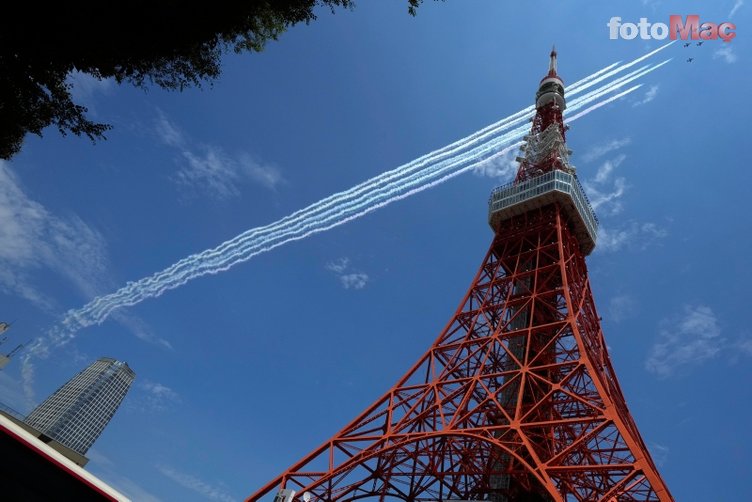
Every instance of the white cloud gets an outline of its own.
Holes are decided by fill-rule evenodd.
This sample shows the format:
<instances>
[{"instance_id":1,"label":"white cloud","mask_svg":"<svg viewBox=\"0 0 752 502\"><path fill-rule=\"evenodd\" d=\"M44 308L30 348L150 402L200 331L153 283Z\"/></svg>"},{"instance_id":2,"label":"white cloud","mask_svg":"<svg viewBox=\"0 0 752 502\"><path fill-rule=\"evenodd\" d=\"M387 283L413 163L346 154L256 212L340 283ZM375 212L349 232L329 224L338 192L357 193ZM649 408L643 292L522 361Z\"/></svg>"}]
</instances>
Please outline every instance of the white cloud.
<instances>
[{"instance_id":1,"label":"white cloud","mask_svg":"<svg viewBox=\"0 0 752 502\"><path fill-rule=\"evenodd\" d=\"M367 284L369 277L367 274L359 271L351 270L349 258L343 257L326 264L326 269L331 271L337 275L344 289L363 289Z\"/></svg>"},{"instance_id":2,"label":"white cloud","mask_svg":"<svg viewBox=\"0 0 752 502\"><path fill-rule=\"evenodd\" d=\"M601 224L598 229L598 237L596 246L596 250L602 252L613 252L618 251L626 247L640 250L644 250L657 241L666 237L668 233L665 229L652 222L641 223L631 222L629 224L617 229L610 229Z\"/></svg>"},{"instance_id":3,"label":"white cloud","mask_svg":"<svg viewBox=\"0 0 752 502\"><path fill-rule=\"evenodd\" d=\"M22 188L21 183L4 162L0 162L0 232L0 286L7 293L17 294L49 312L53 309L54 301L36 290L30 277L33 271L42 268L50 269L68 279L87 297L94 296L103 286L108 266L107 250L104 238L75 214L64 218L54 216L39 203L29 198Z\"/></svg>"},{"instance_id":4,"label":"white cloud","mask_svg":"<svg viewBox=\"0 0 752 502\"><path fill-rule=\"evenodd\" d=\"M328 263L326 265L327 270L333 271L337 274L342 274L348 267L350 262L349 258L344 257Z\"/></svg>"},{"instance_id":5,"label":"white cloud","mask_svg":"<svg viewBox=\"0 0 752 502\"><path fill-rule=\"evenodd\" d=\"M713 53L713 58L715 59L722 58L726 63L731 64L737 62L737 56L730 44L724 42L724 45Z\"/></svg>"},{"instance_id":6,"label":"white cloud","mask_svg":"<svg viewBox=\"0 0 752 502\"><path fill-rule=\"evenodd\" d=\"M160 502L159 498L150 493L138 484L126 477L117 473L117 469L115 463L96 449L92 448L86 453L91 462L86 466L88 470L114 488L134 501L153 502Z\"/></svg>"},{"instance_id":7,"label":"white cloud","mask_svg":"<svg viewBox=\"0 0 752 502\"><path fill-rule=\"evenodd\" d=\"M363 289L366 285L368 281L369 277L366 273L348 273L340 276L340 280L342 284L345 289Z\"/></svg>"},{"instance_id":8,"label":"white cloud","mask_svg":"<svg viewBox=\"0 0 752 502\"><path fill-rule=\"evenodd\" d=\"M124 326L135 336L141 340L173 351L173 346L169 341L154 334L151 328L141 319L133 315L120 311L116 311L111 314L111 317Z\"/></svg>"},{"instance_id":9,"label":"white cloud","mask_svg":"<svg viewBox=\"0 0 752 502\"><path fill-rule=\"evenodd\" d=\"M654 100L658 93L659 88L658 84L651 86L646 92L643 98L633 104L634 107L646 104Z\"/></svg>"},{"instance_id":10,"label":"white cloud","mask_svg":"<svg viewBox=\"0 0 752 502\"><path fill-rule=\"evenodd\" d=\"M621 165L626 158L626 155L621 154L612 160L608 160L602 163L602 164L598 169L595 176L594 181L596 183L604 183L608 181L613 171Z\"/></svg>"},{"instance_id":11,"label":"white cloud","mask_svg":"<svg viewBox=\"0 0 752 502\"><path fill-rule=\"evenodd\" d=\"M625 229L615 230L610 230L601 224L598 229L597 250L602 251L619 251L624 245L628 243L631 234L629 230Z\"/></svg>"},{"instance_id":12,"label":"white cloud","mask_svg":"<svg viewBox=\"0 0 752 502\"><path fill-rule=\"evenodd\" d=\"M591 162L611 152L622 148L631 143L631 138L627 137L625 138L612 140L604 144L595 146L582 156L583 162Z\"/></svg>"},{"instance_id":13,"label":"white cloud","mask_svg":"<svg viewBox=\"0 0 752 502\"><path fill-rule=\"evenodd\" d=\"M738 341L737 344L738 349L739 349L748 355L752 356L752 338L746 338L748 339L743 339Z\"/></svg>"},{"instance_id":14,"label":"white cloud","mask_svg":"<svg viewBox=\"0 0 752 502\"><path fill-rule=\"evenodd\" d=\"M201 495L208 499L223 502L232 502L237 499L228 494L224 487L213 486L202 480L190 474L181 472L169 466L159 465L155 467L162 474L183 487Z\"/></svg>"},{"instance_id":15,"label":"white cloud","mask_svg":"<svg viewBox=\"0 0 752 502\"><path fill-rule=\"evenodd\" d=\"M115 83L114 79L100 79L90 74L78 71L73 71L66 77L66 82L69 86L69 91L74 101L87 107L89 113L96 116L97 112L95 106L95 97L99 94L106 95L110 93L114 87Z\"/></svg>"},{"instance_id":16,"label":"white cloud","mask_svg":"<svg viewBox=\"0 0 752 502\"><path fill-rule=\"evenodd\" d=\"M103 474L101 472L98 476L114 488L130 498L132 501L145 502L161 502L161 499L149 492L137 483L125 476L111 472Z\"/></svg>"},{"instance_id":17,"label":"white cloud","mask_svg":"<svg viewBox=\"0 0 752 502\"><path fill-rule=\"evenodd\" d=\"M592 208L602 214L613 215L620 213L624 207L620 200L627 190L628 186L624 177L619 177L613 180L612 186L607 188L597 187L594 183L586 182L582 184L590 201Z\"/></svg>"},{"instance_id":18,"label":"white cloud","mask_svg":"<svg viewBox=\"0 0 752 502\"><path fill-rule=\"evenodd\" d=\"M165 114L158 110L158 115L155 130L160 140L167 145L173 147L181 149L186 148L185 140L181 131L167 118Z\"/></svg>"},{"instance_id":19,"label":"white cloud","mask_svg":"<svg viewBox=\"0 0 752 502\"><path fill-rule=\"evenodd\" d=\"M619 322L633 315L636 307L634 299L628 295L619 295L610 299L607 309L608 315L608 319L615 322Z\"/></svg>"},{"instance_id":20,"label":"white cloud","mask_svg":"<svg viewBox=\"0 0 752 502\"><path fill-rule=\"evenodd\" d=\"M626 159L626 155L621 154L613 159L604 161L598 169L594 178L590 180L583 182L583 186L593 209L603 214L610 215L618 214L622 209L621 199L628 187L625 177L617 177L611 184L610 182L612 174ZM601 153L615 149L613 147L609 148L609 144L601 147ZM611 146L618 143L612 143ZM610 183L611 186L605 186Z\"/></svg>"},{"instance_id":21,"label":"white cloud","mask_svg":"<svg viewBox=\"0 0 752 502\"><path fill-rule=\"evenodd\" d=\"M725 343L715 314L710 307L702 305L685 305L681 314L664 320L657 339L651 348L645 362L645 366L647 370L661 377L671 376L678 369L696 365L713 358L721 351Z\"/></svg>"},{"instance_id":22,"label":"white cloud","mask_svg":"<svg viewBox=\"0 0 752 502\"><path fill-rule=\"evenodd\" d=\"M734 5L728 15L729 19L733 17L739 9L744 3L744 0L736 0L735 4Z\"/></svg>"},{"instance_id":23,"label":"white cloud","mask_svg":"<svg viewBox=\"0 0 752 502\"><path fill-rule=\"evenodd\" d=\"M134 406L142 411L155 412L159 412L167 410L172 406L180 402L180 396L172 388L160 383L147 380L140 383L139 387L143 394L135 400Z\"/></svg>"},{"instance_id":24,"label":"white cloud","mask_svg":"<svg viewBox=\"0 0 752 502\"><path fill-rule=\"evenodd\" d=\"M276 190L277 187L285 181L279 169L273 166L263 164L254 159L249 154L242 154L238 160L240 171L257 183L271 190Z\"/></svg>"},{"instance_id":25,"label":"white cloud","mask_svg":"<svg viewBox=\"0 0 752 502\"><path fill-rule=\"evenodd\" d=\"M219 200L225 200L239 195L241 185L246 182L253 182L271 190L276 190L279 185L285 182L280 170L274 166L262 163L246 153L235 156L229 155L221 148L215 145L191 145L179 128L166 117L163 113L159 112L156 124L156 133L160 140L167 145L179 151L183 161L174 178L177 184L186 190L209 195Z\"/></svg>"},{"instance_id":26,"label":"white cloud","mask_svg":"<svg viewBox=\"0 0 752 502\"><path fill-rule=\"evenodd\" d=\"M23 416L31 409L31 404L27 401L22 389L22 383L16 380L4 371L0 370L0 403L8 407L13 411Z\"/></svg>"},{"instance_id":27,"label":"white cloud","mask_svg":"<svg viewBox=\"0 0 752 502\"><path fill-rule=\"evenodd\" d=\"M511 180L516 174L520 165L516 160L517 155L519 157L517 148L511 148L504 152L493 156L476 165L473 169L473 173L479 176L489 177L504 182Z\"/></svg>"},{"instance_id":28,"label":"white cloud","mask_svg":"<svg viewBox=\"0 0 752 502\"><path fill-rule=\"evenodd\" d=\"M657 466L660 467L664 466L668 460L670 451L668 447L657 443L651 443L648 447L650 453L652 458Z\"/></svg>"},{"instance_id":29,"label":"white cloud","mask_svg":"<svg viewBox=\"0 0 752 502\"><path fill-rule=\"evenodd\" d=\"M114 467L115 463L95 448L90 448L86 454L92 464L95 464L103 468L109 468Z\"/></svg>"}]
</instances>

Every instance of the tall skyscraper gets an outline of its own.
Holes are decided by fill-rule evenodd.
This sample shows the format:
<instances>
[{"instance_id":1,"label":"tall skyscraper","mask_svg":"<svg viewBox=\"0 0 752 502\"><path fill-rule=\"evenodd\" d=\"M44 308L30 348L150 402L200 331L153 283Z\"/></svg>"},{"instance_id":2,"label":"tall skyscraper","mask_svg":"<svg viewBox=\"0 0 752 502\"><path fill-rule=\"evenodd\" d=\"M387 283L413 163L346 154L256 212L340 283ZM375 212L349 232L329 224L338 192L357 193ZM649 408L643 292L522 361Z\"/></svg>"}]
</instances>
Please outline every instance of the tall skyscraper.
<instances>
[{"instance_id":1,"label":"tall skyscraper","mask_svg":"<svg viewBox=\"0 0 752 502\"><path fill-rule=\"evenodd\" d=\"M129 389L135 377L135 373L126 363L110 358L103 357L93 363L70 380L30 413L25 422L30 426L77 452L84 455L101 433L112 417Z\"/></svg>"}]
</instances>

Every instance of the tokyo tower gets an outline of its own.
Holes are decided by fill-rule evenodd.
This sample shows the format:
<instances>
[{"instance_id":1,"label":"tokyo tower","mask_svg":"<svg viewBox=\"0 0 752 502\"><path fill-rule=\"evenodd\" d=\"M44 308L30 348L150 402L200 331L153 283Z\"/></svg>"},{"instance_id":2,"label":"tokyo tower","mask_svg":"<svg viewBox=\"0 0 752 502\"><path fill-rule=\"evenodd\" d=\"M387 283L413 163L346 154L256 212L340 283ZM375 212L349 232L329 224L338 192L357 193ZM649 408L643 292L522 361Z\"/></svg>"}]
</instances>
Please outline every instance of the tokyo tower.
<instances>
[{"instance_id":1,"label":"tokyo tower","mask_svg":"<svg viewBox=\"0 0 752 502\"><path fill-rule=\"evenodd\" d=\"M274 494L277 502L375 499L414 501L597 501L610 502L674 500L653 461L630 414L609 358L590 287L585 258L596 246L597 219L570 164L563 115L566 105L563 82L557 73L557 52L551 51L549 68L536 93L536 113L518 161L520 165L514 182L492 190L487 217L495 235L489 249L459 308L430 348L396 384L344 428L247 499L253 502Z\"/></svg>"}]
</instances>

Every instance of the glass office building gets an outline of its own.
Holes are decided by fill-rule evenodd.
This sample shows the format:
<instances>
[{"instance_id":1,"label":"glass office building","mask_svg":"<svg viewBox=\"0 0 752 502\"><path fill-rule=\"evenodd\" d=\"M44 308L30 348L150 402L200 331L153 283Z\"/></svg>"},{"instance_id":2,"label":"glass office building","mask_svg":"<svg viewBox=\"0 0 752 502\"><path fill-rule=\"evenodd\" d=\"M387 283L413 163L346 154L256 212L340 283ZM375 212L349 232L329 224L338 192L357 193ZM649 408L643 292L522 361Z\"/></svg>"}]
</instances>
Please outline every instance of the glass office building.
<instances>
[{"instance_id":1,"label":"glass office building","mask_svg":"<svg viewBox=\"0 0 752 502\"><path fill-rule=\"evenodd\" d=\"M135 374L126 363L110 358L100 358L70 380L30 413L24 422L51 438L79 453L83 456L105 428L122 401L135 378Z\"/></svg>"}]
</instances>

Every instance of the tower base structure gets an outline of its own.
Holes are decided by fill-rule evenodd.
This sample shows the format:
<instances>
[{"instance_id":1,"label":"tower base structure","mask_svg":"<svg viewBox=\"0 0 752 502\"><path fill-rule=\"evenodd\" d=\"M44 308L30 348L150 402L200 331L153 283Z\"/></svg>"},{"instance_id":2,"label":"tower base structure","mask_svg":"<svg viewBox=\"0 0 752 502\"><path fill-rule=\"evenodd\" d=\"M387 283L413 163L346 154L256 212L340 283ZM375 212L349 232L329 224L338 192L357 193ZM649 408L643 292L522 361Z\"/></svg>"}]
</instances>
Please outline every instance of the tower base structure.
<instances>
[{"instance_id":1,"label":"tower base structure","mask_svg":"<svg viewBox=\"0 0 752 502\"><path fill-rule=\"evenodd\" d=\"M629 412L609 359L587 276L586 265L569 207L557 201L496 222L496 236L458 310L431 347L395 385L349 425L247 500L256 501L282 487L311 495L310 500L352 500L373 497L411 501L484 500L597 501L672 501Z\"/></svg>"}]
</instances>

